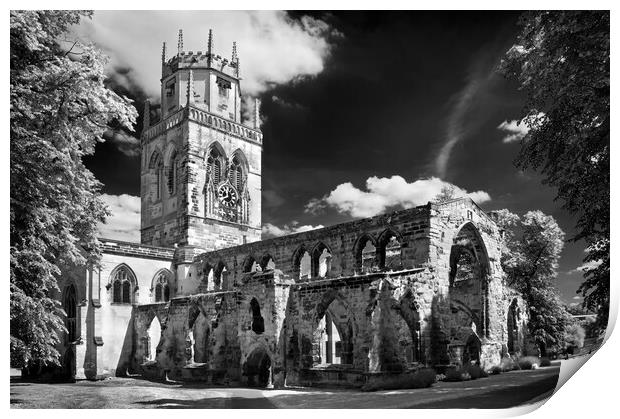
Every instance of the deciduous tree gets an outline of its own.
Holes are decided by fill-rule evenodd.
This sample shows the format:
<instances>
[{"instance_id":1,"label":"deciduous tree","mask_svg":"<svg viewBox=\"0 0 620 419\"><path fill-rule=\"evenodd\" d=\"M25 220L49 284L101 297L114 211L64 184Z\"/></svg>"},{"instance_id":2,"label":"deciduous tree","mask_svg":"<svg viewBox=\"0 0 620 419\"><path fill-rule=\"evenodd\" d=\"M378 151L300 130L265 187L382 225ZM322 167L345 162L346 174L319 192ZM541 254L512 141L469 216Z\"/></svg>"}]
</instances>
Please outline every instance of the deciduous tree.
<instances>
[{"instance_id":1,"label":"deciduous tree","mask_svg":"<svg viewBox=\"0 0 620 419\"><path fill-rule=\"evenodd\" d=\"M505 237L501 260L502 266L507 275L508 284L523 295L529 310L529 332L538 345L543 355L550 349L558 350L563 348L566 334L566 327L573 322L553 286L553 280L557 276L558 262L564 243L564 234L553 217L546 215L540 211L531 211L520 217L507 210L502 210L495 213L497 224L505 230Z\"/></svg>"},{"instance_id":2,"label":"deciduous tree","mask_svg":"<svg viewBox=\"0 0 620 419\"><path fill-rule=\"evenodd\" d=\"M577 217L577 234L570 240L585 240L588 251L585 261L600 263L596 268L585 270L585 281L578 290L584 297L584 306L598 313L598 319L602 329L606 328L609 308L610 254L610 95L610 16L608 11L540 11L523 14L520 22L522 29L516 44L508 52L499 69L520 83L521 89L527 93L527 100L522 119L529 129L516 162L517 167L538 169L544 176L544 182L557 188L557 199L561 200L564 208Z\"/></svg>"},{"instance_id":3,"label":"deciduous tree","mask_svg":"<svg viewBox=\"0 0 620 419\"><path fill-rule=\"evenodd\" d=\"M11 364L17 367L57 363L59 355L55 348L59 332L63 332L62 313L55 297L58 293L57 279L62 267L84 264L89 257L96 261L99 254L95 225L106 216L106 210L99 196L100 184L81 162L83 156L94 152L95 144L101 140L108 123L114 121L131 130L137 113L127 98L122 98L106 88L104 69L106 58L95 47L75 41L62 43L69 27L90 16L90 12L70 11L11 11L10 17L10 329Z\"/></svg>"}]
</instances>

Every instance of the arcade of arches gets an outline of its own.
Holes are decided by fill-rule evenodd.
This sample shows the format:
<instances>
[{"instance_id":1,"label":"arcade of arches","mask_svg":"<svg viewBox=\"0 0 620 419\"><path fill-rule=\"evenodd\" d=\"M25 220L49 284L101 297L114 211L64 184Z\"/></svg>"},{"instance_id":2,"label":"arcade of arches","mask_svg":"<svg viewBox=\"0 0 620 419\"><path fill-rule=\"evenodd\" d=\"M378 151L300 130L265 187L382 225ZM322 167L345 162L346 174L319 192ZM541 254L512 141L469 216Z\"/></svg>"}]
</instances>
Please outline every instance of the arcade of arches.
<instances>
[{"instance_id":1,"label":"arcade of arches","mask_svg":"<svg viewBox=\"0 0 620 419\"><path fill-rule=\"evenodd\" d=\"M114 348L116 373L233 385L275 386L292 385L361 385L369 374L385 372L400 373L425 366L476 363L487 369L502 362L500 357L515 353L528 354L527 310L520 295L506 286L499 261L500 232L494 222L468 199L438 205L433 204L335 226L199 254L187 262L186 277L179 277L179 270L155 264L148 275L134 269L130 262L110 265L103 279L102 298L115 307L115 316L125 319L127 329L119 331L121 344ZM62 352L70 362L79 356L80 317L85 314L79 307L76 289L65 285L62 298L68 332Z\"/></svg>"}]
</instances>

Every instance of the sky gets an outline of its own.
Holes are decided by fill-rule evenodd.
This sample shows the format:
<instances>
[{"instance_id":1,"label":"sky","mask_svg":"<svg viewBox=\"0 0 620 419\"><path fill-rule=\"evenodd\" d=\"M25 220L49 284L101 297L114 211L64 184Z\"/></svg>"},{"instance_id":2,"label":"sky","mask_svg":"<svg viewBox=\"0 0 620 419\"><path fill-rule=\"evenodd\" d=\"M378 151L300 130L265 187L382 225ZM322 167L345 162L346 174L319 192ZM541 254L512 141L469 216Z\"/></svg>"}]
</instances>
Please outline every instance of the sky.
<instances>
[{"instance_id":1,"label":"sky","mask_svg":"<svg viewBox=\"0 0 620 419\"><path fill-rule=\"evenodd\" d=\"M263 232L265 237L292 233L428 203L448 184L455 185L459 194L471 196L485 211L505 208L520 215L534 209L552 215L570 238L574 233L575 219L562 210L554 189L544 185L536 172L518 170L513 163L527 129L518 120L524 105L524 96L514 81L507 80L495 70L504 53L516 42L519 12L442 11L374 12L243 12L97 11L91 21L84 21L73 31L83 42L94 42L109 55L109 87L133 100L140 114L135 133L111 131L85 164L103 184L104 199L113 213L100 231L106 237L139 242L140 186L139 132L145 98L158 103L162 42L167 42L167 58L177 53L177 31L182 28L184 51L206 51L208 29L214 30L216 53L230 57L233 41L237 41L244 96L261 98L263 143ZM575 292L582 281L583 243L567 243L563 251L556 285L566 303L581 302Z\"/></svg>"}]
</instances>

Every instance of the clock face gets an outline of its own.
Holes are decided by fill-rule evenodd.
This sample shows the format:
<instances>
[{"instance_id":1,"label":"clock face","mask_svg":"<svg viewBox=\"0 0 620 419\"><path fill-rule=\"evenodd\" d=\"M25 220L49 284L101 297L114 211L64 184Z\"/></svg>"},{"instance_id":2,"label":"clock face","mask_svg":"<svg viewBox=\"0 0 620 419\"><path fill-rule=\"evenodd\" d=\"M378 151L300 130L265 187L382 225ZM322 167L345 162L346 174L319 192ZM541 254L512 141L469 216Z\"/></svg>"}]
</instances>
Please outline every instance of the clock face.
<instances>
[{"instance_id":1,"label":"clock face","mask_svg":"<svg viewBox=\"0 0 620 419\"><path fill-rule=\"evenodd\" d=\"M222 205L226 207L234 207L237 203L238 198L236 190L232 186L228 184L223 184L218 190L218 197Z\"/></svg>"}]
</instances>

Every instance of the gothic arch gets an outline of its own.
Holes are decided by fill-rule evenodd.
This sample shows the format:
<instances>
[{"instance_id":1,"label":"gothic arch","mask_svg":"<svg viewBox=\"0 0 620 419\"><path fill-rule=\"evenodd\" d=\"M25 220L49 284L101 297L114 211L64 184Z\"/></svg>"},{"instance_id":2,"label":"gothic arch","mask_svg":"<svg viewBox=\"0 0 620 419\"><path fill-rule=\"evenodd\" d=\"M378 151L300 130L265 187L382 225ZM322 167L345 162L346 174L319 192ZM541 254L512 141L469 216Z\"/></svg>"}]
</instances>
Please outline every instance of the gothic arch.
<instances>
[{"instance_id":1,"label":"gothic arch","mask_svg":"<svg viewBox=\"0 0 620 419\"><path fill-rule=\"evenodd\" d=\"M248 386L253 387L266 387L270 384L271 376L272 357L267 349L264 345L259 344L250 348L252 351L248 351L248 355L245 360L242 367L242 374L246 377Z\"/></svg>"},{"instance_id":2,"label":"gothic arch","mask_svg":"<svg viewBox=\"0 0 620 419\"><path fill-rule=\"evenodd\" d=\"M224 159L226 159L227 155L223 146L217 141L213 141L207 146L204 158L206 162L208 157L212 150L216 150L220 156Z\"/></svg>"},{"instance_id":3,"label":"gothic arch","mask_svg":"<svg viewBox=\"0 0 620 419\"><path fill-rule=\"evenodd\" d=\"M293 254L291 262L293 278L296 280L301 278L302 270L302 260L307 253L311 260L311 256L310 253L304 244L300 244Z\"/></svg>"},{"instance_id":4,"label":"gothic arch","mask_svg":"<svg viewBox=\"0 0 620 419\"><path fill-rule=\"evenodd\" d=\"M121 263L112 270L109 278L107 287L112 293L112 303L135 304L135 295L138 289L137 277L132 269L126 263Z\"/></svg>"},{"instance_id":5,"label":"gothic arch","mask_svg":"<svg viewBox=\"0 0 620 419\"><path fill-rule=\"evenodd\" d=\"M161 336L163 328L161 321L157 315L153 315L148 324L146 331L144 352L144 356L147 360L152 361L156 361L157 353L157 348L161 341Z\"/></svg>"},{"instance_id":6,"label":"gothic arch","mask_svg":"<svg viewBox=\"0 0 620 419\"><path fill-rule=\"evenodd\" d=\"M272 268L275 268L275 260L269 253L265 253L262 257L259 263L261 267L262 270L264 271L271 268L269 263L270 261L274 264Z\"/></svg>"},{"instance_id":7,"label":"gothic arch","mask_svg":"<svg viewBox=\"0 0 620 419\"><path fill-rule=\"evenodd\" d=\"M214 278L214 285L216 289L220 289L223 284L225 278L222 276L228 273L228 269L224 261L220 260L219 260L215 266L214 269L213 280Z\"/></svg>"},{"instance_id":8,"label":"gothic arch","mask_svg":"<svg viewBox=\"0 0 620 419\"><path fill-rule=\"evenodd\" d=\"M178 178L179 166L179 158L176 146L174 143L169 143L164 154L164 167L165 171L166 181L167 188L169 195L174 195L177 191Z\"/></svg>"},{"instance_id":9,"label":"gothic arch","mask_svg":"<svg viewBox=\"0 0 620 419\"><path fill-rule=\"evenodd\" d=\"M261 306L256 297L252 297L249 303L249 311L251 315L252 320L250 329L258 335L264 333L265 329L264 318L261 312Z\"/></svg>"},{"instance_id":10,"label":"gothic arch","mask_svg":"<svg viewBox=\"0 0 620 419\"><path fill-rule=\"evenodd\" d=\"M249 254L244 260L242 267L243 267L243 273L249 273L254 272L257 270L253 270L254 264L256 264L260 270L260 265L256 260L253 255Z\"/></svg>"},{"instance_id":11,"label":"gothic arch","mask_svg":"<svg viewBox=\"0 0 620 419\"><path fill-rule=\"evenodd\" d=\"M377 261L380 269L393 268L399 269L398 268L402 267L402 251L403 239L401 234L396 230L390 227L388 227L380 234L377 240ZM399 251L393 250L396 254L392 257L386 253L388 253L390 243L393 238L398 242L399 247Z\"/></svg>"},{"instance_id":12,"label":"gothic arch","mask_svg":"<svg viewBox=\"0 0 620 419\"><path fill-rule=\"evenodd\" d=\"M357 325L354 313L344 296L336 290L332 289L323 294L314 309L314 314L312 324L312 363L315 364L320 357L320 363L334 363L334 355L340 359L335 363L349 364L353 364L355 335L357 337ZM338 356L338 348L333 348L330 343L331 337L335 334L329 332L330 326L327 321L332 323L335 327L340 344L340 353ZM320 326L325 323L327 334L327 340L324 342L323 333ZM333 349L335 353L330 356L327 346ZM321 348L325 342L326 346L325 351ZM326 360L321 354L325 352Z\"/></svg>"},{"instance_id":13,"label":"gothic arch","mask_svg":"<svg viewBox=\"0 0 620 419\"><path fill-rule=\"evenodd\" d=\"M422 362L423 353L420 323L421 316L419 310L419 306L415 301L412 291L408 290L399 300L392 298L390 300L391 309L394 311L394 316L387 327L394 327L394 335L397 340L394 347L404 368L413 362Z\"/></svg>"},{"instance_id":14,"label":"gothic arch","mask_svg":"<svg viewBox=\"0 0 620 419\"><path fill-rule=\"evenodd\" d=\"M231 160L237 157L242 164L246 174L249 172L249 163L245 154L240 148L237 148L231 155Z\"/></svg>"},{"instance_id":15,"label":"gothic arch","mask_svg":"<svg viewBox=\"0 0 620 419\"><path fill-rule=\"evenodd\" d=\"M324 316L326 311L331 303L338 300L351 315L352 319L354 317L346 298L342 293L334 289L330 289L323 294L320 299L315 306L315 314L314 318L315 324L319 320Z\"/></svg>"},{"instance_id":16,"label":"gothic arch","mask_svg":"<svg viewBox=\"0 0 620 419\"><path fill-rule=\"evenodd\" d=\"M151 154L151 156L149 160L149 169L155 169L159 167L159 165L163 164L162 154L159 148L155 148Z\"/></svg>"},{"instance_id":17,"label":"gothic arch","mask_svg":"<svg viewBox=\"0 0 620 419\"><path fill-rule=\"evenodd\" d=\"M192 329L196 320L203 310L202 309L198 303L192 301L189 308L187 320L187 329Z\"/></svg>"},{"instance_id":18,"label":"gothic arch","mask_svg":"<svg viewBox=\"0 0 620 419\"><path fill-rule=\"evenodd\" d=\"M468 305L461 301L453 298L450 303L450 306L453 313L460 312L465 313L468 317L476 326L477 331L480 326L480 317L468 306Z\"/></svg>"},{"instance_id":19,"label":"gothic arch","mask_svg":"<svg viewBox=\"0 0 620 419\"><path fill-rule=\"evenodd\" d=\"M373 265L377 264L376 263L377 255L377 241L371 234L367 233L363 233L356 241L353 247L353 252L355 259L355 263L356 269L361 270L366 267L363 264L363 251L365 247L368 243L375 247L375 251Z\"/></svg>"},{"instance_id":20,"label":"gothic arch","mask_svg":"<svg viewBox=\"0 0 620 419\"><path fill-rule=\"evenodd\" d=\"M324 268L326 271L324 276L328 276L331 269L331 258L334 256L329 246L328 246L320 240L313 248L310 253L312 265L311 274L312 277L317 277L321 276L321 265L320 260L325 251L328 253L329 257Z\"/></svg>"},{"instance_id":21,"label":"gothic arch","mask_svg":"<svg viewBox=\"0 0 620 419\"><path fill-rule=\"evenodd\" d=\"M474 324L479 335L484 337L488 337L489 312L488 307L488 276L490 269L490 264L485 244L477 228L472 222L468 221L458 228L452 239L452 245L449 257L449 263L450 269L448 279L448 285L453 324L461 328L469 328Z\"/></svg>"},{"instance_id":22,"label":"gothic arch","mask_svg":"<svg viewBox=\"0 0 620 419\"><path fill-rule=\"evenodd\" d=\"M171 285L173 278L173 273L169 269L163 268L156 272L152 279L150 292L151 291L153 298L154 302L166 302L170 300L171 296L170 289L171 291Z\"/></svg>"},{"instance_id":23,"label":"gothic arch","mask_svg":"<svg viewBox=\"0 0 620 419\"><path fill-rule=\"evenodd\" d=\"M490 262L486 245L478 229L473 222L467 221L458 228L453 238L453 245L459 245L459 241L463 239L469 241L474 246L470 248L474 253L478 262L483 269L483 274L487 275L490 271Z\"/></svg>"},{"instance_id":24,"label":"gothic arch","mask_svg":"<svg viewBox=\"0 0 620 419\"><path fill-rule=\"evenodd\" d=\"M151 201L155 202L161 199L163 194L164 174L164 164L161 152L159 148L156 148L152 153L150 158L149 165L149 169L151 176L149 180L149 185Z\"/></svg>"}]
</instances>

